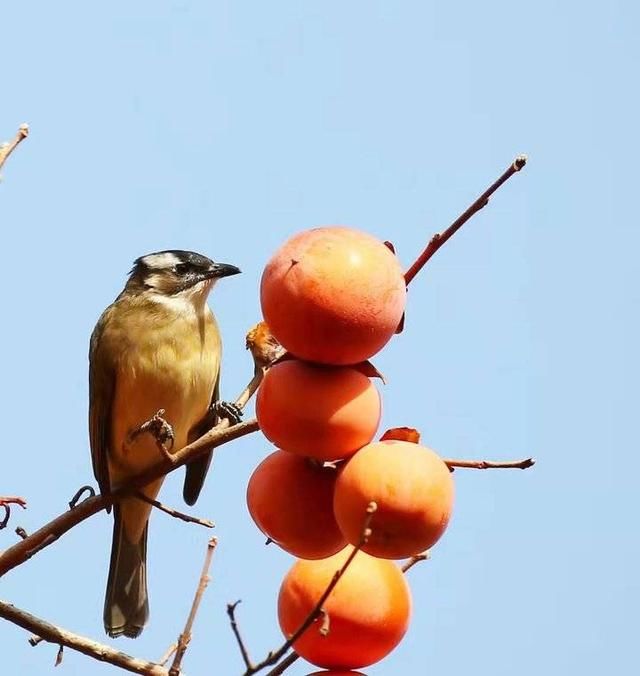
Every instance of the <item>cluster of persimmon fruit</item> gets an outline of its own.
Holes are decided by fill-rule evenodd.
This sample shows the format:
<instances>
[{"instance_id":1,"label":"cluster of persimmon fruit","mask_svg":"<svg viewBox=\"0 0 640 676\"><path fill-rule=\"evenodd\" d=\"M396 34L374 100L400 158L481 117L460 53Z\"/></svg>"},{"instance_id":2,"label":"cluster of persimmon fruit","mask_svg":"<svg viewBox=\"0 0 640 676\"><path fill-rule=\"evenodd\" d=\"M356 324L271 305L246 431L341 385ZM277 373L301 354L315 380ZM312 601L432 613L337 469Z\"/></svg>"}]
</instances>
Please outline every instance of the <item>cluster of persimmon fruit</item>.
<instances>
[{"instance_id":1,"label":"cluster of persimmon fruit","mask_svg":"<svg viewBox=\"0 0 640 676\"><path fill-rule=\"evenodd\" d=\"M262 432L277 448L256 467L247 486L247 505L253 519L263 534L297 559L281 584L278 602L279 623L285 636L290 638L312 612L338 570L357 547L357 553L323 605L324 626L314 624L295 641L293 648L309 662L336 674L370 665L384 658L400 642L408 627L411 611L410 590L398 560L415 557L434 545L445 531L451 515L454 493L452 474L443 460L404 427L391 430L375 441L381 417L381 397L371 378L378 372L368 360L390 341L404 318L407 284L395 253L385 243L359 230L334 226L303 231L285 242L268 262L262 276L260 293L263 318L272 334L287 353L266 371L257 395L256 414Z\"/></svg>"}]
</instances>

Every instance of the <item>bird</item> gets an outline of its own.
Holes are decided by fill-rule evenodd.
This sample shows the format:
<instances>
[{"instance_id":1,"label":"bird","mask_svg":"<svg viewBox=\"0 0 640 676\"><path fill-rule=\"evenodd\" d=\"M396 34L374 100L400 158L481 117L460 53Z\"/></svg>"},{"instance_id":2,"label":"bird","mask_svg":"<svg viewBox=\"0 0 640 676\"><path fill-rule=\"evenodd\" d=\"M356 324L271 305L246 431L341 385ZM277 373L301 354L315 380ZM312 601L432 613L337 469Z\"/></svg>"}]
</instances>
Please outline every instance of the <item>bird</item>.
<instances>
[{"instance_id":1,"label":"bird","mask_svg":"<svg viewBox=\"0 0 640 676\"><path fill-rule=\"evenodd\" d=\"M219 385L222 342L216 319L207 304L208 295L218 279L241 273L235 265L215 262L204 255L185 250L166 250L143 255L135 260L123 290L101 315L91 335L89 354L89 434L93 469L101 494L108 495L136 475L158 462L162 453L176 452L201 435L203 421L214 422L218 407L227 412L234 407L219 401ZM115 502L112 546L103 617L105 630L109 636L135 638L142 632L149 615L146 567L147 535L151 504L130 494ZM200 494L211 459L211 452L187 464L183 492L186 503L193 506ZM155 499L163 481L163 476L138 490L148 499Z\"/></svg>"}]
</instances>

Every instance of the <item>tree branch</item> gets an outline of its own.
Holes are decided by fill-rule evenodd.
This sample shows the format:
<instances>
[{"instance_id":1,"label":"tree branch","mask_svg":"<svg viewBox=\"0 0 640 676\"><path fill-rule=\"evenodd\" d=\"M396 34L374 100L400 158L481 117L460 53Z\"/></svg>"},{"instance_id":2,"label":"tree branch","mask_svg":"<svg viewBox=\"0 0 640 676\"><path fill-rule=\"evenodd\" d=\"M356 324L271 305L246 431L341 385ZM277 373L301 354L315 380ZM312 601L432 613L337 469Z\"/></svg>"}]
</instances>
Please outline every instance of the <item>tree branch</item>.
<instances>
[{"instance_id":1,"label":"tree branch","mask_svg":"<svg viewBox=\"0 0 640 676\"><path fill-rule=\"evenodd\" d=\"M523 460L499 462L480 460L470 460L448 459L443 460L452 471L456 468L485 469L527 469L533 466L536 461L532 458L521 459Z\"/></svg>"},{"instance_id":2,"label":"tree branch","mask_svg":"<svg viewBox=\"0 0 640 676\"><path fill-rule=\"evenodd\" d=\"M182 660L191 640L193 624L196 616L205 590L210 580L209 571L211 562L218 540L214 537L209 540L205 557L197 589L194 598L191 609L183 630L178 639L177 646L174 659L169 670L169 676L179 676Z\"/></svg>"},{"instance_id":3,"label":"tree branch","mask_svg":"<svg viewBox=\"0 0 640 676\"><path fill-rule=\"evenodd\" d=\"M301 657L295 652L292 652L281 662L266 674L266 676L279 676L283 673L296 661Z\"/></svg>"},{"instance_id":4,"label":"tree branch","mask_svg":"<svg viewBox=\"0 0 640 676\"><path fill-rule=\"evenodd\" d=\"M251 433L259 429L257 421L253 419L230 427L227 420L223 420L201 437L174 454L174 462L170 463L162 458L150 469L136 476L119 489L108 495L99 495L85 500L72 509L63 513L20 542L4 551L0 556L0 577L10 570L23 563L37 553L54 542L61 536L79 523L94 515L123 496L165 475L214 448Z\"/></svg>"},{"instance_id":5,"label":"tree branch","mask_svg":"<svg viewBox=\"0 0 640 676\"><path fill-rule=\"evenodd\" d=\"M99 661L106 662L130 672L150 676L168 676L168 671L159 665L155 663L133 657L117 650L56 626L14 606L9 603L0 600L0 617L36 634L38 638L53 644L70 648L93 658ZM33 641L31 645L36 645L40 642Z\"/></svg>"},{"instance_id":6,"label":"tree branch","mask_svg":"<svg viewBox=\"0 0 640 676\"><path fill-rule=\"evenodd\" d=\"M15 149L29 134L29 124L23 123L19 128L15 138L9 143L0 145L0 171L1 171L7 159Z\"/></svg>"},{"instance_id":7,"label":"tree branch","mask_svg":"<svg viewBox=\"0 0 640 676\"><path fill-rule=\"evenodd\" d=\"M450 239L472 216L483 208L488 202L490 197L514 174L520 171L525 165L527 160L526 156L522 155L517 157L507 170L479 197L444 231L433 236L428 245L404 275L407 286L440 247Z\"/></svg>"}]
</instances>

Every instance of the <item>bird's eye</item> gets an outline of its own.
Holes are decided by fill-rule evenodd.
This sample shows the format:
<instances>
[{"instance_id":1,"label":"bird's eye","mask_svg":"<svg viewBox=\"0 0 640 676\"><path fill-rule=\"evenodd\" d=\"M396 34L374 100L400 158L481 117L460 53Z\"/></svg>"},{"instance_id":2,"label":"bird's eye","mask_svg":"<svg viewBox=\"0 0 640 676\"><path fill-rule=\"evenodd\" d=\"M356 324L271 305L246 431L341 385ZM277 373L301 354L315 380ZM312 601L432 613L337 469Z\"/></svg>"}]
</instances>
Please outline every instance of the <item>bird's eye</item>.
<instances>
[{"instance_id":1,"label":"bird's eye","mask_svg":"<svg viewBox=\"0 0 640 676\"><path fill-rule=\"evenodd\" d=\"M194 271L194 264L187 262L183 262L175 265L174 268L175 273L180 275L184 275Z\"/></svg>"}]
</instances>

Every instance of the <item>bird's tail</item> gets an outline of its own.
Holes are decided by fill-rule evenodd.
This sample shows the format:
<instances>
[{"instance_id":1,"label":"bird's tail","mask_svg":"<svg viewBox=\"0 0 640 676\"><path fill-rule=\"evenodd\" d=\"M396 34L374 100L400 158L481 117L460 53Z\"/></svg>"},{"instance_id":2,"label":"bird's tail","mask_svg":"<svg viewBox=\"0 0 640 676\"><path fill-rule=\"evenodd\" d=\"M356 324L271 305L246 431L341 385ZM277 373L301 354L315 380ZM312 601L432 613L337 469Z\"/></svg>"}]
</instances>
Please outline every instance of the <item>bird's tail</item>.
<instances>
[{"instance_id":1,"label":"bird's tail","mask_svg":"<svg viewBox=\"0 0 640 676\"><path fill-rule=\"evenodd\" d=\"M149 611L146 574L147 524L138 543L131 543L128 539L123 525L119 505L114 505L114 525L110 565L104 605L104 628L110 637L126 636L134 639L140 634L148 618Z\"/></svg>"}]
</instances>

